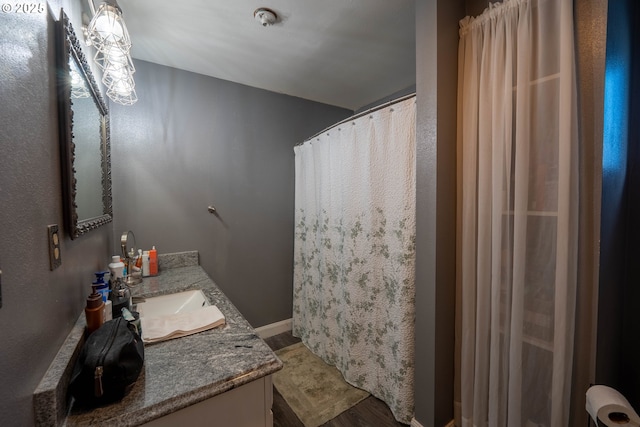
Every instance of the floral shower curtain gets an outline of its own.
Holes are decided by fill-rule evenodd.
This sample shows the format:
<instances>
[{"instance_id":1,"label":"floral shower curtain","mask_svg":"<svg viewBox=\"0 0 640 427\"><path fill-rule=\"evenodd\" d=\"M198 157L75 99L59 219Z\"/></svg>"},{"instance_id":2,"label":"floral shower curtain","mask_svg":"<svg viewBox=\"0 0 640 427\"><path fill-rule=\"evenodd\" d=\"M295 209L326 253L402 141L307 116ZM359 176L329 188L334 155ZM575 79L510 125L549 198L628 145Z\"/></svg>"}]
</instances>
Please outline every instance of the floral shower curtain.
<instances>
[{"instance_id":1,"label":"floral shower curtain","mask_svg":"<svg viewBox=\"0 0 640 427\"><path fill-rule=\"evenodd\" d=\"M398 421L409 423L413 414L414 287L415 217L415 96L342 124L295 148L295 217L293 323L293 334L299 337L312 352L339 369L348 382L371 393L387 403Z\"/></svg>"},{"instance_id":2,"label":"floral shower curtain","mask_svg":"<svg viewBox=\"0 0 640 427\"><path fill-rule=\"evenodd\" d=\"M461 297L458 308L460 357L457 390L457 424L463 426L567 426L569 422L577 264L578 148L576 93L573 34L573 2L569 0L506 0L501 4L491 5L480 17L461 20L459 56L458 148L461 154L460 181L461 244L459 254Z\"/></svg>"}]
</instances>

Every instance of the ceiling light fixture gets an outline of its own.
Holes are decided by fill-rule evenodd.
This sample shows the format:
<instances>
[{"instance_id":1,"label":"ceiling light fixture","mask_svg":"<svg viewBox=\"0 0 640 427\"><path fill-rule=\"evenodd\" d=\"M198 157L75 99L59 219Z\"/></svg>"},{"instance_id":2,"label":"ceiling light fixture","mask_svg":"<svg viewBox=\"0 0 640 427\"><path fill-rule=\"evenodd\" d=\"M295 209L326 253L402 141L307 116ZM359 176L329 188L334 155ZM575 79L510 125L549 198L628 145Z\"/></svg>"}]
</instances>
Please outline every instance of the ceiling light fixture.
<instances>
[{"instance_id":1,"label":"ceiling light fixture","mask_svg":"<svg viewBox=\"0 0 640 427\"><path fill-rule=\"evenodd\" d=\"M124 21L122 17L122 11L116 0L103 0L96 10L93 0L88 0L93 16L90 22L84 29L86 43L97 50L93 60L103 71L102 83L107 87L107 96L115 102L124 105L132 105L138 100L133 77L135 70L130 54L131 41Z\"/></svg>"},{"instance_id":2,"label":"ceiling light fixture","mask_svg":"<svg viewBox=\"0 0 640 427\"><path fill-rule=\"evenodd\" d=\"M254 18L263 26L270 26L276 23L278 19L277 14L273 10L266 8L262 7L255 10L254 13Z\"/></svg>"}]
</instances>

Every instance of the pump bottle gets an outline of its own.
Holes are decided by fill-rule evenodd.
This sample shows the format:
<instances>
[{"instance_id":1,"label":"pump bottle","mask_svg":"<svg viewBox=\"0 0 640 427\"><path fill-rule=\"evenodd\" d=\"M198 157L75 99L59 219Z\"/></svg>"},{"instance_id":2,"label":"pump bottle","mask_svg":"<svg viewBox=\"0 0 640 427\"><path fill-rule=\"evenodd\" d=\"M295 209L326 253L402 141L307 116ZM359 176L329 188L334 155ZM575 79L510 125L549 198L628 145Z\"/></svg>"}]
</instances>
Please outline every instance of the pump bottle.
<instances>
[{"instance_id":1,"label":"pump bottle","mask_svg":"<svg viewBox=\"0 0 640 427\"><path fill-rule=\"evenodd\" d=\"M95 287L93 291L87 298L85 312L88 333L90 334L94 331L98 329L104 322L104 303L102 298L102 294L97 293Z\"/></svg>"}]
</instances>

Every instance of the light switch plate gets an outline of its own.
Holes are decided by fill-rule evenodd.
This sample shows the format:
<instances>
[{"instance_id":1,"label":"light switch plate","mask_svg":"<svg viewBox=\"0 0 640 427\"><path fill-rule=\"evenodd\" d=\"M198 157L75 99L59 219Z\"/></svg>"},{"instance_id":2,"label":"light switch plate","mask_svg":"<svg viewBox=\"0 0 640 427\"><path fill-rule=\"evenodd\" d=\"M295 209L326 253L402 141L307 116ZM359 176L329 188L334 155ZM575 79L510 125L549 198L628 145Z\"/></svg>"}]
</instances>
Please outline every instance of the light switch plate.
<instances>
[{"instance_id":1,"label":"light switch plate","mask_svg":"<svg viewBox=\"0 0 640 427\"><path fill-rule=\"evenodd\" d=\"M62 261L61 260L60 237L59 229L57 223L52 225L48 225L50 265L51 272L61 265Z\"/></svg>"}]
</instances>

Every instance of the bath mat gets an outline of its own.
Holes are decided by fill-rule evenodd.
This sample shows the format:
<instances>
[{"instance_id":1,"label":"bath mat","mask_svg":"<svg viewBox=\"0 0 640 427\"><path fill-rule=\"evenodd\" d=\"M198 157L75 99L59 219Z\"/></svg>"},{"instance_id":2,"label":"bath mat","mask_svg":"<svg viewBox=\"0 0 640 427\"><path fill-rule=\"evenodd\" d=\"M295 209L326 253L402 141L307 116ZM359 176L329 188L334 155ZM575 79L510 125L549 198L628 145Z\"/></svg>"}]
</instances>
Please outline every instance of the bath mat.
<instances>
[{"instance_id":1,"label":"bath mat","mask_svg":"<svg viewBox=\"0 0 640 427\"><path fill-rule=\"evenodd\" d=\"M301 342L276 351L284 366L282 370L277 372L273 375L273 384L306 427L317 427L332 419L369 396L368 392L352 386L344 381L342 375L335 367L328 365L321 359L313 354Z\"/></svg>"}]
</instances>

